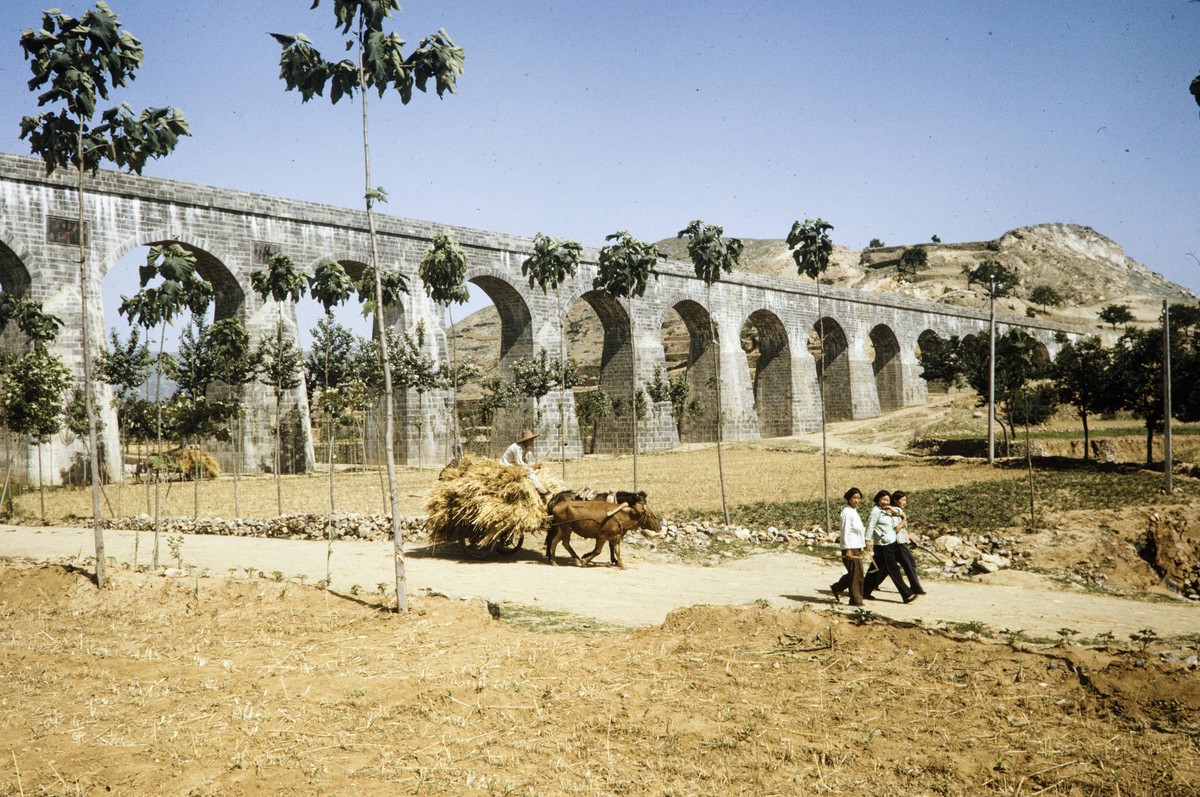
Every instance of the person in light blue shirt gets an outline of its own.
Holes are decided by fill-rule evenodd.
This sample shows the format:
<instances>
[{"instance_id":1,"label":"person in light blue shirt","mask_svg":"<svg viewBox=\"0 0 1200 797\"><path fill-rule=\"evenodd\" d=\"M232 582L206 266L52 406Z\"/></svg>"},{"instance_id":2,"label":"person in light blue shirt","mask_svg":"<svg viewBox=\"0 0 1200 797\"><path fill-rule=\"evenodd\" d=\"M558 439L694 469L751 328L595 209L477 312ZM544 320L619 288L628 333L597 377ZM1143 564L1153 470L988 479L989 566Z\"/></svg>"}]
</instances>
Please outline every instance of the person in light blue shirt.
<instances>
[{"instance_id":1,"label":"person in light blue shirt","mask_svg":"<svg viewBox=\"0 0 1200 797\"><path fill-rule=\"evenodd\" d=\"M904 603L909 603L916 599L917 595L905 582L900 570L896 527L900 523L901 513L891 507L891 496L887 490L881 490L874 497L874 507L869 518L866 529L868 540L873 543L873 561L875 568L864 577L863 597L869 599L873 597L873 593L882 582L885 576L890 577Z\"/></svg>"}]
</instances>

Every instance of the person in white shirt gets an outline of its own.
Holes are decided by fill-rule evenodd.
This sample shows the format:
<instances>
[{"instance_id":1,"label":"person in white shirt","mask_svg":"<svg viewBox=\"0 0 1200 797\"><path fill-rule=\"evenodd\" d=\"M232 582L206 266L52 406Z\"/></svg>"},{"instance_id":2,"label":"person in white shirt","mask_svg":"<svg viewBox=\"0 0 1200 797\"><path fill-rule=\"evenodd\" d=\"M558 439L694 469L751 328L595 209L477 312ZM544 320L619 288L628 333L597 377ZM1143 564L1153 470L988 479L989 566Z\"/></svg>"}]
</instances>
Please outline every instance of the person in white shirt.
<instances>
[{"instance_id":1,"label":"person in white shirt","mask_svg":"<svg viewBox=\"0 0 1200 797\"><path fill-rule=\"evenodd\" d=\"M502 465L524 467L529 477L540 494L545 495L546 490L534 471L541 468L541 464L534 459L532 450L533 442L538 435L527 429L523 431L522 436L505 450L500 459Z\"/></svg>"},{"instance_id":2,"label":"person in white shirt","mask_svg":"<svg viewBox=\"0 0 1200 797\"><path fill-rule=\"evenodd\" d=\"M850 589L850 606L863 606L863 595L865 551L867 542L864 525L857 508L863 498L860 489L851 487L844 495L847 505L840 514L841 526L840 543L843 564L847 571L831 588L835 601L840 603L840 596L845 590Z\"/></svg>"}]
</instances>

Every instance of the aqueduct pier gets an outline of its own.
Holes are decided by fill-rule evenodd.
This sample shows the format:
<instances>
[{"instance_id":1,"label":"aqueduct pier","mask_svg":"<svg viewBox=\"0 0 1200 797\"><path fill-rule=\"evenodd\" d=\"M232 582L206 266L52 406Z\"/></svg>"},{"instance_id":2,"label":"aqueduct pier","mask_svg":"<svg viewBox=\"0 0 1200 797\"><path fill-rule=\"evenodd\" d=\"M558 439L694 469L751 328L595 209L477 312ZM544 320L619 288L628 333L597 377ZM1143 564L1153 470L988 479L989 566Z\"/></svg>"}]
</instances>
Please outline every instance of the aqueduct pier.
<instances>
[{"instance_id":1,"label":"aqueduct pier","mask_svg":"<svg viewBox=\"0 0 1200 797\"><path fill-rule=\"evenodd\" d=\"M661 260L644 296L629 303L592 289L599 251L586 248L577 274L555 295L530 286L520 267L533 248L528 238L376 214L382 266L403 272L412 291L388 317L389 327L405 331L424 321L427 353L440 361L448 357L441 310L425 296L416 270L434 235L447 234L460 243L468 258L467 280L490 296L500 317L500 374L507 374L516 359L533 357L543 348L557 358L565 313L582 301L591 308L603 332L598 385L616 395L628 395L634 361L643 386L667 367L662 331L667 314L677 313L687 328L686 374L692 393L711 409L716 399L716 369L720 368L723 439L731 441L794 435L820 427L818 372L823 372L826 417L861 419L928 401L927 385L920 376L919 351L930 335L967 337L987 330L987 314L964 308L822 285L819 313L815 283L735 272L708 289L687 263ZM308 272L323 258L337 259L354 278L361 274L371 251L364 211L103 170L88 180L84 212L91 290L85 305L93 330L104 329L101 281L121 258L138 247L178 242L197 253L199 271L215 288L215 318L239 317L255 340L273 329L279 318L295 329L295 308L261 300L251 289L250 276L273 252L287 252ZM42 160L0 153L0 289L37 300L65 322L55 348L75 373L82 375L81 306L78 284L78 199L75 173L65 169L47 177ZM432 464L448 458L449 392L398 394L396 450L402 462ZM274 399L261 384L251 390L239 464L244 473L270 467ZM556 451L562 434L569 457L583 452L572 396L552 391L534 408L539 428ZM664 450L681 442L668 402L652 405L638 430L640 451ZM1033 333L1052 357L1058 347L1054 333L1079 331L1053 322L1004 316L999 327L1022 326ZM80 452L78 440L48 443L50 481L60 481ZM632 424L612 419L601 435L601 449L629 450ZM109 470L118 473L115 417L106 409L104 437ZM716 439L716 412L706 412L689 439ZM307 420L306 392L298 388L287 400ZM826 330L824 357L809 342L818 327ZM36 452L25 450L26 473L35 480ZM508 426L528 425L534 412L514 413ZM745 329L753 329L751 352L742 345ZM297 466L312 462L311 441ZM721 333L712 341L710 318ZM358 313L358 307L344 306L339 313Z\"/></svg>"}]
</instances>

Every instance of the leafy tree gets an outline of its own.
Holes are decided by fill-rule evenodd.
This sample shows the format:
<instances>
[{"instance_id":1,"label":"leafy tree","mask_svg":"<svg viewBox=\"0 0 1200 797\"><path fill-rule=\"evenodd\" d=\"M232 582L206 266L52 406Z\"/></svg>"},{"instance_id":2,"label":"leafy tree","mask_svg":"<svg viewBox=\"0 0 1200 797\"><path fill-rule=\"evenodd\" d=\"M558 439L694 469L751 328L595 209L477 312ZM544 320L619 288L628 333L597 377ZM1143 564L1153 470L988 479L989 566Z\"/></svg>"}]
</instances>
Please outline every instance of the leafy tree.
<instances>
[{"instance_id":1,"label":"leafy tree","mask_svg":"<svg viewBox=\"0 0 1200 797\"><path fill-rule=\"evenodd\" d=\"M272 335L266 336L258 343L257 356L262 363L260 372L261 380L273 390L275 409L275 451L274 464L277 498L277 512L282 516L281 480L282 458L282 406L285 395L299 386L301 381L302 355L282 320L278 320Z\"/></svg>"},{"instance_id":2,"label":"leafy tree","mask_svg":"<svg viewBox=\"0 0 1200 797\"><path fill-rule=\"evenodd\" d=\"M158 569L161 524L160 499L163 423L161 385L164 364L168 361L163 354L166 328L187 309L194 318L205 316L213 294L213 287L196 272L196 255L179 244L154 245L148 253L145 264L138 268L140 289L133 297L123 296L119 311L129 322L147 330L160 328L158 355L155 361L156 449L154 517L155 523L152 569Z\"/></svg>"},{"instance_id":3,"label":"leafy tree","mask_svg":"<svg viewBox=\"0 0 1200 797\"><path fill-rule=\"evenodd\" d=\"M426 391L449 388L451 374L426 353L426 335L424 321L417 323L411 333L405 332L394 341L392 360L395 365L393 373L395 386L401 390L414 389L418 394L418 410L415 423L419 437L422 433L425 416L424 397ZM422 465L420 452L418 454L418 466ZM418 453L422 449L418 445Z\"/></svg>"},{"instance_id":4,"label":"leafy tree","mask_svg":"<svg viewBox=\"0 0 1200 797\"><path fill-rule=\"evenodd\" d=\"M373 210L374 201L386 199L386 191L372 186L369 150L368 89L374 88L381 98L390 87L399 92L402 103L408 105L414 87L423 92L432 78L439 97L455 90L457 77L463 72L464 53L442 30L422 40L416 49L405 56L403 38L383 32L383 23L400 9L397 0L333 0L336 24L346 38L344 50L357 52L356 60L327 61L303 34L295 36L271 34L281 46L280 75L289 90L298 90L304 102L322 95L327 84L330 88L329 100L335 104L343 97L361 97L366 211L372 249L371 269L375 283L374 296L385 295L380 278L377 236ZM392 511L398 611L407 611L403 542L394 465L394 405L387 346L381 346L387 428L385 442ZM374 308L378 330L386 329L382 303Z\"/></svg>"},{"instance_id":5,"label":"leafy tree","mask_svg":"<svg viewBox=\"0 0 1200 797\"><path fill-rule=\"evenodd\" d=\"M1060 307L1064 304L1065 298L1061 293L1052 286L1042 284L1034 287L1030 292L1028 297L1030 301L1041 306L1045 313L1049 306Z\"/></svg>"},{"instance_id":6,"label":"leafy tree","mask_svg":"<svg viewBox=\"0 0 1200 797\"><path fill-rule=\"evenodd\" d=\"M1111 350L1104 348L1097 337L1092 336L1075 343L1069 342L1063 345L1053 364L1051 372L1058 395L1058 400L1074 408L1081 421L1084 435L1083 454L1086 461L1090 456L1090 446L1088 420L1090 415L1104 412L1114 408L1114 398L1109 381L1112 358Z\"/></svg>"},{"instance_id":7,"label":"leafy tree","mask_svg":"<svg viewBox=\"0 0 1200 797\"><path fill-rule=\"evenodd\" d=\"M670 402L673 420L679 437L683 436L686 420L702 417L704 410L699 400L690 395L690 386L685 375L681 374L664 378L661 368L656 368L654 378L646 387L646 391L653 402Z\"/></svg>"},{"instance_id":8,"label":"leafy tree","mask_svg":"<svg viewBox=\"0 0 1200 797\"><path fill-rule=\"evenodd\" d=\"M202 441L207 439L230 440L229 423L237 409L233 401L212 395L209 390L219 379L218 371L221 365L211 332L212 328L204 317L200 316L181 333L179 349L169 373L176 383L177 389L166 409L172 431L184 447L194 441L197 452L202 451ZM203 476L203 463L198 455L194 460L195 470L193 474L194 516L198 518L199 483Z\"/></svg>"},{"instance_id":9,"label":"leafy tree","mask_svg":"<svg viewBox=\"0 0 1200 797\"><path fill-rule=\"evenodd\" d=\"M84 383L92 385L92 342L87 304L89 276L86 263L85 172L94 174L105 160L140 173L147 160L170 154L181 135L189 135L186 121L179 109L151 108L136 116L126 103L102 111L100 124L94 124L98 99L108 100L110 87L125 87L142 64L143 52L140 42L121 27L117 17L103 1L81 18L71 17L56 9L44 12L40 30L26 29L19 40L33 75L30 90L47 89L38 96L38 107L58 108L22 118L20 138L29 140L32 152L41 156L49 173L69 165L77 169L79 260ZM90 388L85 392L89 424L88 445L91 455L93 523L96 546L96 582L102 588L105 582L102 522L99 497L99 468L95 409Z\"/></svg>"},{"instance_id":10,"label":"leafy tree","mask_svg":"<svg viewBox=\"0 0 1200 797\"><path fill-rule=\"evenodd\" d=\"M1146 430L1146 465L1152 465L1153 434L1164 429L1163 368L1163 332L1161 325L1150 329L1127 328L1113 349L1110 391L1119 402L1119 407L1129 411L1144 422ZM1178 326L1172 321L1170 343L1172 397L1179 396L1180 402L1172 405L1172 416L1187 420L1200 420L1200 409L1194 396L1196 379L1200 372L1197 361L1200 356L1196 347L1196 330L1188 324Z\"/></svg>"},{"instance_id":11,"label":"leafy tree","mask_svg":"<svg viewBox=\"0 0 1200 797\"><path fill-rule=\"evenodd\" d=\"M42 348L36 348L13 361L0 388L0 409L5 427L19 436L27 436L31 443L38 446L39 491L41 496L41 517L45 521L44 481L42 471L41 446L63 427L67 392L74 380L71 373L57 356L49 353Z\"/></svg>"},{"instance_id":12,"label":"leafy tree","mask_svg":"<svg viewBox=\"0 0 1200 797\"><path fill-rule=\"evenodd\" d=\"M551 360L546 349L542 348L534 358L517 358L511 365L513 380L518 392L534 402L535 412L539 402L555 388L570 389L579 383L578 367L573 359L564 363L557 359ZM535 428L540 419L535 418Z\"/></svg>"},{"instance_id":13,"label":"leafy tree","mask_svg":"<svg viewBox=\"0 0 1200 797\"><path fill-rule=\"evenodd\" d=\"M791 251L799 274L815 280L817 285L817 305L820 345L820 356L824 362L826 341L820 276L829 268L833 247L829 232L834 227L821 218L794 222L786 240ZM818 377L818 387L821 410L823 477L823 489L826 519L826 534L830 533L832 528L828 478L828 460L826 440L826 422L824 380L825 368L821 367Z\"/></svg>"},{"instance_id":14,"label":"leafy tree","mask_svg":"<svg viewBox=\"0 0 1200 797\"><path fill-rule=\"evenodd\" d=\"M989 288L994 282L995 297L1001 297L1010 296L1017 285L1017 276L1015 272L994 259L986 259L972 269L964 265L963 271L967 276L968 285L978 285Z\"/></svg>"},{"instance_id":15,"label":"leafy tree","mask_svg":"<svg viewBox=\"0 0 1200 797\"><path fill-rule=\"evenodd\" d=\"M868 244L868 248L879 248L887 246L883 241L878 238L872 238Z\"/></svg>"},{"instance_id":16,"label":"leafy tree","mask_svg":"<svg viewBox=\"0 0 1200 797\"><path fill-rule=\"evenodd\" d=\"M1111 304L1106 306L1100 311L1099 316L1100 320L1110 324L1114 331L1118 325L1127 324L1134 319L1128 304Z\"/></svg>"},{"instance_id":17,"label":"leafy tree","mask_svg":"<svg viewBox=\"0 0 1200 797\"><path fill-rule=\"evenodd\" d=\"M227 318L216 321L211 327L209 338L214 362L213 377L225 386L228 392L227 419L234 428L230 432L234 450L234 500L235 516L240 516L239 491L242 434L240 422L245 412L243 404L245 387L256 379L261 364L256 349L251 345L249 335L241 321L235 318Z\"/></svg>"},{"instance_id":18,"label":"leafy tree","mask_svg":"<svg viewBox=\"0 0 1200 797\"><path fill-rule=\"evenodd\" d=\"M700 220L694 220L683 230L679 231L676 237L688 239L687 250L694 267L695 275L705 283L707 295L710 341L714 346L716 375L716 418L718 466L724 521L729 524L729 515L724 476L722 451L723 429L720 346L718 341L716 323L713 317L712 286L719 280L722 273L730 273L739 261L743 248L742 240L735 238L722 239L723 228Z\"/></svg>"},{"instance_id":19,"label":"leafy tree","mask_svg":"<svg viewBox=\"0 0 1200 797\"><path fill-rule=\"evenodd\" d=\"M928 259L927 251L923 246L907 247L903 252L899 261L898 270L901 275L908 276L915 275L917 272L926 267Z\"/></svg>"},{"instance_id":20,"label":"leafy tree","mask_svg":"<svg viewBox=\"0 0 1200 797\"><path fill-rule=\"evenodd\" d=\"M1199 106L1200 104L1200 75L1198 75L1190 82L1190 92Z\"/></svg>"},{"instance_id":21,"label":"leafy tree","mask_svg":"<svg viewBox=\"0 0 1200 797\"><path fill-rule=\"evenodd\" d=\"M281 314L276 324L273 337L261 341L257 351L262 364L262 374L267 376L266 383L273 389L275 396L275 422L276 432L274 465L277 494L277 510L282 514L281 494L282 442L281 412L284 393L299 386L300 380L296 373L284 374L281 370L290 366L297 370L301 367L303 358L294 339L288 332ZM292 257L286 253L276 252L270 256L266 269L257 270L251 274L252 289L265 301L268 297L279 305L294 304L307 292L308 283L303 274L296 266Z\"/></svg>"},{"instance_id":22,"label":"leafy tree","mask_svg":"<svg viewBox=\"0 0 1200 797\"><path fill-rule=\"evenodd\" d=\"M346 371L349 361L348 355L353 347L353 336L333 321L333 310L347 301L354 292L354 283L340 263L330 258L323 258L318 263L308 281L308 291L321 305L325 313L325 334L314 340L314 349L310 356L320 349L322 353L320 367L309 368L310 359L305 360L306 385L310 408L313 407L313 392L316 385L321 384L320 412L326 419L327 457L327 475L329 499L329 513L327 517L328 543L326 583L329 583L333 533L332 515L335 510L334 483L334 457L336 432L339 422L349 408L341 389L349 380L350 376ZM343 331L341 357L336 364L330 346L336 341L331 333L335 328ZM318 332L323 330L319 323Z\"/></svg>"},{"instance_id":23,"label":"leafy tree","mask_svg":"<svg viewBox=\"0 0 1200 797\"><path fill-rule=\"evenodd\" d=\"M61 319L44 311L42 303L28 298L17 298L12 294L0 292L0 333L3 333L10 323L15 323L33 347L43 349L57 338L58 333L63 324Z\"/></svg>"},{"instance_id":24,"label":"leafy tree","mask_svg":"<svg viewBox=\"0 0 1200 797\"><path fill-rule=\"evenodd\" d=\"M522 274L528 277L530 286L539 286L545 295L550 288L555 289L556 315L559 321L559 332L560 346L559 363L565 368L568 362L566 352L565 317L562 310L560 285L576 274L582 251L582 245L572 240L559 240L538 232L534 239L534 253L522 262ZM564 372L560 380L562 391L560 398L560 458L564 482L566 478L566 456L565 452L566 434L566 377Z\"/></svg>"},{"instance_id":25,"label":"leafy tree","mask_svg":"<svg viewBox=\"0 0 1200 797\"><path fill-rule=\"evenodd\" d=\"M316 400L319 392L335 390L351 381L356 372L354 357L357 340L350 330L330 317L323 317L311 331L312 347L305 357L304 367L306 384L310 402Z\"/></svg>"},{"instance_id":26,"label":"leafy tree","mask_svg":"<svg viewBox=\"0 0 1200 797\"><path fill-rule=\"evenodd\" d=\"M588 453L595 453L600 422L615 413L615 407L611 396L600 387L590 390L583 391L575 395L575 407L581 429L590 429Z\"/></svg>"},{"instance_id":27,"label":"leafy tree","mask_svg":"<svg viewBox=\"0 0 1200 797\"><path fill-rule=\"evenodd\" d=\"M461 451L458 417L458 394L456 337L451 306L453 302L463 303L469 300L469 292L465 285L467 260L460 246L447 235L437 235L434 239L430 248L423 257L419 267L419 274L429 298L446 311L451 332L451 387L452 391L451 414L451 459L457 459Z\"/></svg>"},{"instance_id":28,"label":"leafy tree","mask_svg":"<svg viewBox=\"0 0 1200 797\"><path fill-rule=\"evenodd\" d=\"M996 339L995 391L996 401L1001 406L1000 419L1009 423L1005 429L1006 447L1015 437L1015 425L1022 412L1021 405L1031 403L1035 383L1051 375L1049 364L1043 361L1039 353L1037 340L1024 329L1011 329ZM982 336L969 338L958 345L956 362L963 379L977 393L980 406L987 404L989 370L988 366L989 350L988 340Z\"/></svg>"},{"instance_id":29,"label":"leafy tree","mask_svg":"<svg viewBox=\"0 0 1200 797\"><path fill-rule=\"evenodd\" d=\"M98 366L98 376L114 390L114 408L117 415L119 458L123 464L126 441L130 425L130 407L138 399L137 390L146 383L153 365L153 360L147 343L143 340L138 327L132 327L124 344L116 330L110 332L110 348L101 351Z\"/></svg>"},{"instance_id":30,"label":"leafy tree","mask_svg":"<svg viewBox=\"0 0 1200 797\"><path fill-rule=\"evenodd\" d=\"M490 426L494 420L497 412L510 406L513 399L520 395L520 391L513 382L498 375L482 378L481 385L484 391L481 406L481 419L484 424Z\"/></svg>"},{"instance_id":31,"label":"leafy tree","mask_svg":"<svg viewBox=\"0 0 1200 797\"><path fill-rule=\"evenodd\" d=\"M631 364L632 368L630 397L631 401L636 401L635 396L639 394L637 379L637 349L634 331L633 299L643 295L653 268L658 259L663 258L656 246L636 239L627 230L607 235L605 240L610 242L601 249L598 260L598 272L593 281L593 288L605 292L614 297L626 299L630 330ZM638 413L631 413L633 450L633 490L638 488Z\"/></svg>"}]
</instances>

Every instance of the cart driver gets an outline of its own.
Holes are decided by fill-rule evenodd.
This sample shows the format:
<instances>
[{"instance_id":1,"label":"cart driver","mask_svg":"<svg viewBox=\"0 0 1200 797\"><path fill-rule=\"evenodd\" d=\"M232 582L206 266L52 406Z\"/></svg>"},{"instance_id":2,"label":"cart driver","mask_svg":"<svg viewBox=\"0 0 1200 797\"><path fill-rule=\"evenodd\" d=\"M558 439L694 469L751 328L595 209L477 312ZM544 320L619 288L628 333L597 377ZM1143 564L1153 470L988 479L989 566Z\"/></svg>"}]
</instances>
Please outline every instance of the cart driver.
<instances>
[{"instance_id":1,"label":"cart driver","mask_svg":"<svg viewBox=\"0 0 1200 797\"><path fill-rule=\"evenodd\" d=\"M521 437L507 448L500 459L500 464L508 466L519 466L525 468L535 487L541 495L546 495L546 490L534 471L541 468L541 464L534 459L532 450L533 442L538 436L531 430L523 430Z\"/></svg>"}]
</instances>

